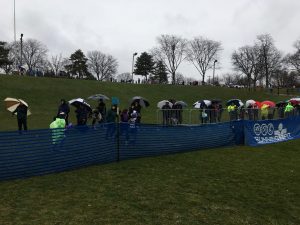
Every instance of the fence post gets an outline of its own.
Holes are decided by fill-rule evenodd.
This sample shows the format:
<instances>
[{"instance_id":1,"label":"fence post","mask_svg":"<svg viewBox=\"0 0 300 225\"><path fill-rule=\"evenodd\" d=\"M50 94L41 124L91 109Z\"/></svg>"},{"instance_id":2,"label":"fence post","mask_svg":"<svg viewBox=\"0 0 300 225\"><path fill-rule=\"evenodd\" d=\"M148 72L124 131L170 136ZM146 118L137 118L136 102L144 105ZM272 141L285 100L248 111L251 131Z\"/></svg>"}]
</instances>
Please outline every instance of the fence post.
<instances>
[{"instance_id":1,"label":"fence post","mask_svg":"<svg viewBox=\"0 0 300 225\"><path fill-rule=\"evenodd\" d=\"M119 115L117 118L117 125L116 123L117 128L117 132L116 136L118 137L116 137L117 143L117 162L121 161L120 160L120 128Z\"/></svg>"}]
</instances>

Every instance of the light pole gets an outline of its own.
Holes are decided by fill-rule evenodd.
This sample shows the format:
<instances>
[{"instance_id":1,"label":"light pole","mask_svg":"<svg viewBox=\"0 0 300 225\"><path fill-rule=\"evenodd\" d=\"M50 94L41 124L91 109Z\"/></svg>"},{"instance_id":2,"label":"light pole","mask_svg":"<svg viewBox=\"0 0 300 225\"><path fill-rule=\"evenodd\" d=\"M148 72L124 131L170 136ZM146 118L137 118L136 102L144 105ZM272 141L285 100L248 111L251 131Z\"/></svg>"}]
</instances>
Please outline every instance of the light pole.
<instances>
[{"instance_id":1,"label":"light pole","mask_svg":"<svg viewBox=\"0 0 300 225\"><path fill-rule=\"evenodd\" d=\"M133 55L132 64L132 82L134 83L133 75L134 71L133 73L134 67L134 58L138 53L135 52Z\"/></svg>"},{"instance_id":2,"label":"light pole","mask_svg":"<svg viewBox=\"0 0 300 225\"><path fill-rule=\"evenodd\" d=\"M20 42L21 51L20 56L20 65L21 67L23 63L22 62L23 48L23 33L21 33Z\"/></svg>"},{"instance_id":3,"label":"light pole","mask_svg":"<svg viewBox=\"0 0 300 225\"><path fill-rule=\"evenodd\" d=\"M15 9L15 0L14 1L14 42L16 42L16 22Z\"/></svg>"},{"instance_id":4,"label":"light pole","mask_svg":"<svg viewBox=\"0 0 300 225\"><path fill-rule=\"evenodd\" d=\"M213 70L213 77L212 79L213 81L212 80L213 84L214 86L214 82L215 70L215 64L219 61L215 60L214 59Z\"/></svg>"}]
</instances>

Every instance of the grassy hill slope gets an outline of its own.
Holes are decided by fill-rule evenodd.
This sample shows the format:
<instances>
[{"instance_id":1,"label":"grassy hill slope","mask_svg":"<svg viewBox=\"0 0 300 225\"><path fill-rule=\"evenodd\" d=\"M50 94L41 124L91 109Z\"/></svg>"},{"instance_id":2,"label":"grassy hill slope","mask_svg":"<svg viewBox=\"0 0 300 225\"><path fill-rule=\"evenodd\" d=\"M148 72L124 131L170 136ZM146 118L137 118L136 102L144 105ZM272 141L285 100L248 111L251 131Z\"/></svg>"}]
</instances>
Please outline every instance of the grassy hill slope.
<instances>
[{"instance_id":1,"label":"grassy hill slope","mask_svg":"<svg viewBox=\"0 0 300 225\"><path fill-rule=\"evenodd\" d=\"M33 114L29 117L28 121L29 129L42 128L48 127L56 113L61 98L68 100L79 97L86 98L91 95L99 93L104 94L110 97L114 96L119 98L121 103L120 105L121 109L127 108L129 99L137 95L142 96L149 100L152 105L148 108L142 110L142 121L146 123L156 123L157 114L156 113L156 105L158 101L172 98L185 101L191 106L195 101L203 99L210 99L217 98L225 101L232 98L239 98L243 100L251 99L262 100L270 99L276 101L285 98L282 96L270 96L263 91L249 92L245 89L235 89L219 87L201 86L160 85L132 84L116 83L80 80L41 78L13 76L0 75L0 99L3 100L7 97L21 98L28 103ZM12 130L16 129L16 118L12 117L10 113L6 111L2 102L3 106L0 111L0 130ZM71 121L75 123L74 108L71 108ZM93 106L97 106L97 101L88 101Z\"/></svg>"}]
</instances>

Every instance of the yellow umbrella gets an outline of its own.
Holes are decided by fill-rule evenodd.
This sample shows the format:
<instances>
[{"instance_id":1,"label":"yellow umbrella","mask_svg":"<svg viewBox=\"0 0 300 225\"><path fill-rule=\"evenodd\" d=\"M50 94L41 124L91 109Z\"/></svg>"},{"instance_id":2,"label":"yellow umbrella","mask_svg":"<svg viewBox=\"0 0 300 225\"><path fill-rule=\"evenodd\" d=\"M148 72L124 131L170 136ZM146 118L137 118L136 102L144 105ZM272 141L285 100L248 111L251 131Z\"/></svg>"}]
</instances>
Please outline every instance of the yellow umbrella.
<instances>
[{"instance_id":1,"label":"yellow umbrella","mask_svg":"<svg viewBox=\"0 0 300 225\"><path fill-rule=\"evenodd\" d=\"M8 98L4 99L6 109L11 112L14 112L18 106L22 103L23 104L28 108L28 104L24 101L25 100L13 98L7 97ZM28 109L27 116L31 115L30 109L29 111Z\"/></svg>"}]
</instances>

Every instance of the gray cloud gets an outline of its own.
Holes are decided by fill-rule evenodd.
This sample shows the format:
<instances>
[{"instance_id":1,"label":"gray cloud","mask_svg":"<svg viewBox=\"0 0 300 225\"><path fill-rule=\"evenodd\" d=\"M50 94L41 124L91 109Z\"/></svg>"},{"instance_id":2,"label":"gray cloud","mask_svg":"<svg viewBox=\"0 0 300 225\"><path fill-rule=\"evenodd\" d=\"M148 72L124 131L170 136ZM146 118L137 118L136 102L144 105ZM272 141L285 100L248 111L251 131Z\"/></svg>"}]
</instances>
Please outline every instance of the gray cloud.
<instances>
[{"instance_id":1,"label":"gray cloud","mask_svg":"<svg viewBox=\"0 0 300 225\"><path fill-rule=\"evenodd\" d=\"M218 74L231 70L230 57L232 51L243 45L253 43L257 35L264 33L270 33L273 37L278 48L285 52L292 51L294 41L300 37L298 27L300 4L300 0L213 0L209 1L189 0L184 1L174 0L155 0L151 1L141 0L105 0L101 1L91 0L80 1L64 0L43 1L39 0L16 0L17 24L17 34L24 33L25 38L34 38L46 44L50 51L50 55L62 53L64 56L68 56L77 49L81 49L86 52L90 50L99 50L111 54L118 59L120 65L119 72L130 72L131 68L132 53L147 51L156 46L156 37L162 34L176 34L188 39L201 35L222 42L224 50L220 59L221 69ZM0 23L0 40L13 41L13 0L0 0L0 12L2 16ZM199 77L196 70L189 64L185 63L178 70L188 76Z\"/></svg>"}]
</instances>

